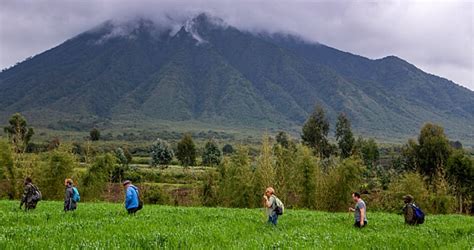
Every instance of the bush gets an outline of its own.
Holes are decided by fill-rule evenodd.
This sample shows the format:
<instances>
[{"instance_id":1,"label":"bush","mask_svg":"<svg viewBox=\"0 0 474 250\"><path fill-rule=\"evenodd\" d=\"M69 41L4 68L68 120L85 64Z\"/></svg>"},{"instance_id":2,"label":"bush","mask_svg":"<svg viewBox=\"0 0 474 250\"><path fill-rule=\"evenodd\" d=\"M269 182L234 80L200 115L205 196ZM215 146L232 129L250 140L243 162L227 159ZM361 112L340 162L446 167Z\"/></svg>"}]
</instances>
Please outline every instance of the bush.
<instances>
[{"instance_id":1,"label":"bush","mask_svg":"<svg viewBox=\"0 0 474 250\"><path fill-rule=\"evenodd\" d=\"M399 178L389 184L388 190L384 192L382 198L381 203L376 206L384 210L395 212L400 212L404 205L403 198L404 195L412 195L415 199L415 203L421 207L425 212L432 211L430 204L430 197L428 189L423 178L419 173L411 172L407 172Z\"/></svg>"},{"instance_id":2,"label":"bush","mask_svg":"<svg viewBox=\"0 0 474 250\"><path fill-rule=\"evenodd\" d=\"M168 165L174 157L174 153L169 144L165 141L158 138L154 143L152 146L151 156L152 160L151 159L152 166L159 166Z\"/></svg>"}]
</instances>

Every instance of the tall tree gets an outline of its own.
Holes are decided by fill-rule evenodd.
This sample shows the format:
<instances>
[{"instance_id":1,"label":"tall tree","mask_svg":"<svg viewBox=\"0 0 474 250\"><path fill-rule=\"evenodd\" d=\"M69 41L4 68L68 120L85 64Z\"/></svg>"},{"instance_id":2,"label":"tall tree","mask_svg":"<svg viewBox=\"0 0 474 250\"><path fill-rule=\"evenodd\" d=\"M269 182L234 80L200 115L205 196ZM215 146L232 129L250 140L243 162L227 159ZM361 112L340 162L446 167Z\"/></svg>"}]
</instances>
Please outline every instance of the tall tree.
<instances>
[{"instance_id":1,"label":"tall tree","mask_svg":"<svg viewBox=\"0 0 474 250\"><path fill-rule=\"evenodd\" d=\"M277 144L278 144L285 148L289 148L290 144L291 143L290 138L286 132L282 131L280 131L276 136L276 140Z\"/></svg>"},{"instance_id":2,"label":"tall tree","mask_svg":"<svg viewBox=\"0 0 474 250\"><path fill-rule=\"evenodd\" d=\"M340 113L337 119L336 128L335 134L339 149L342 158L346 158L350 156L352 153L353 148L355 140L351 129L351 125L349 120L345 114L344 113Z\"/></svg>"},{"instance_id":3,"label":"tall tree","mask_svg":"<svg viewBox=\"0 0 474 250\"><path fill-rule=\"evenodd\" d=\"M210 140L206 142L202 156L202 164L206 166L215 166L221 163L221 152L218 147L216 142L214 140L210 139Z\"/></svg>"},{"instance_id":4,"label":"tall tree","mask_svg":"<svg viewBox=\"0 0 474 250\"><path fill-rule=\"evenodd\" d=\"M431 181L439 169L444 168L451 151L448 139L444 133L444 130L441 126L429 123L428 123L423 126L421 130L418 138L417 157L418 166L421 173L428 177Z\"/></svg>"},{"instance_id":5,"label":"tall tree","mask_svg":"<svg viewBox=\"0 0 474 250\"><path fill-rule=\"evenodd\" d=\"M165 141L159 138L153 143L151 150L152 166L165 166L169 164L173 158L174 157L174 153L170 145Z\"/></svg>"},{"instance_id":6,"label":"tall tree","mask_svg":"<svg viewBox=\"0 0 474 250\"><path fill-rule=\"evenodd\" d=\"M13 146L13 150L18 153L21 153L25 151L31 138L34 134L34 129L28 126L26 119L19 113L15 113L9 120L9 126L4 127L4 131L8 136Z\"/></svg>"},{"instance_id":7,"label":"tall tree","mask_svg":"<svg viewBox=\"0 0 474 250\"><path fill-rule=\"evenodd\" d=\"M463 212L464 202L471 203L472 204L466 204L472 206L474 193L474 161L466 154L461 150L457 150L448 158L447 165L447 174L449 179L453 184L458 202L459 213Z\"/></svg>"},{"instance_id":8,"label":"tall tree","mask_svg":"<svg viewBox=\"0 0 474 250\"><path fill-rule=\"evenodd\" d=\"M196 161L196 147L192 139L191 135L192 134L186 133L178 144L177 147L177 151L176 155L181 164L186 167L189 166L194 166Z\"/></svg>"},{"instance_id":9,"label":"tall tree","mask_svg":"<svg viewBox=\"0 0 474 250\"><path fill-rule=\"evenodd\" d=\"M90 140L92 141L96 141L100 140L100 132L97 128L93 128L90 132Z\"/></svg>"},{"instance_id":10,"label":"tall tree","mask_svg":"<svg viewBox=\"0 0 474 250\"><path fill-rule=\"evenodd\" d=\"M260 197L262 196L264 192L267 187L274 187L275 183L275 177L274 160L271 143L270 142L270 138L266 135L264 135L260 152L260 155L258 156L257 163L254 176L255 176L254 181L254 190L256 197L256 202L260 201Z\"/></svg>"},{"instance_id":11,"label":"tall tree","mask_svg":"<svg viewBox=\"0 0 474 250\"><path fill-rule=\"evenodd\" d=\"M316 200L317 178L319 170L317 160L311 152L311 150L305 146L300 145L297 149L295 163L297 170L295 174L297 176L295 180L299 187L297 193L300 194L300 200L299 204L301 207L312 208L314 209L316 206Z\"/></svg>"},{"instance_id":12,"label":"tall tree","mask_svg":"<svg viewBox=\"0 0 474 250\"><path fill-rule=\"evenodd\" d=\"M329 122L326 117L324 109L318 105L303 126L302 131L302 139L304 144L312 148L318 156L322 157L328 157L330 150L328 150L329 146L329 143L327 138L329 130Z\"/></svg>"}]
</instances>

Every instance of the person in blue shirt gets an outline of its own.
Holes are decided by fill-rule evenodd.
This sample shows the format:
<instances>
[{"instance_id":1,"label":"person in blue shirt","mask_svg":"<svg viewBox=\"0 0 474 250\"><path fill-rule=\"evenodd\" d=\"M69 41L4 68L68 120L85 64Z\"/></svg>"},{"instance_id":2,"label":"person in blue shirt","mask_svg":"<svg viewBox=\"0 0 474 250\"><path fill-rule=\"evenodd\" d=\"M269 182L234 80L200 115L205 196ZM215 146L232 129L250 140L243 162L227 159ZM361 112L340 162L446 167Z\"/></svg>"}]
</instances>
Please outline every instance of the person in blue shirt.
<instances>
[{"instance_id":1,"label":"person in blue shirt","mask_svg":"<svg viewBox=\"0 0 474 250\"><path fill-rule=\"evenodd\" d=\"M125 207L129 214L134 214L139 210L142 208L142 204L139 198L139 191L137 187L133 185L132 185L131 181L127 180L123 183L123 184L125 191Z\"/></svg>"}]
</instances>

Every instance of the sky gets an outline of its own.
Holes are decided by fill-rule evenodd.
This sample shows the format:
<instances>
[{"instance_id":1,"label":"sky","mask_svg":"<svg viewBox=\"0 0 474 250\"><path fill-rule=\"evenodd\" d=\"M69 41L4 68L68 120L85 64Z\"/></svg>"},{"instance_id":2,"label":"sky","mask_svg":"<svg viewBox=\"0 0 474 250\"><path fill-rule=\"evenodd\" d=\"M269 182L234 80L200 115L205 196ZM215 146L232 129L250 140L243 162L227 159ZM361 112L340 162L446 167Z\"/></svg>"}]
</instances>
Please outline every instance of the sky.
<instances>
[{"instance_id":1,"label":"sky","mask_svg":"<svg viewBox=\"0 0 474 250\"><path fill-rule=\"evenodd\" d=\"M439 0L435 1L421 0L390 0L370 1L342 0L310 1L288 0L233 1L223 0L206 1L198 0L191 1L111 0L0 0L0 68L6 68L30 56L35 55L60 44L71 37L88 30L107 20L125 20L137 17L149 18L166 26L170 19L181 20L201 12L206 12L221 18L227 23L240 29L256 32L281 32L295 34L309 41L318 42L342 50L374 59L394 55L404 59L425 71L451 80L474 91L474 0Z\"/></svg>"}]
</instances>

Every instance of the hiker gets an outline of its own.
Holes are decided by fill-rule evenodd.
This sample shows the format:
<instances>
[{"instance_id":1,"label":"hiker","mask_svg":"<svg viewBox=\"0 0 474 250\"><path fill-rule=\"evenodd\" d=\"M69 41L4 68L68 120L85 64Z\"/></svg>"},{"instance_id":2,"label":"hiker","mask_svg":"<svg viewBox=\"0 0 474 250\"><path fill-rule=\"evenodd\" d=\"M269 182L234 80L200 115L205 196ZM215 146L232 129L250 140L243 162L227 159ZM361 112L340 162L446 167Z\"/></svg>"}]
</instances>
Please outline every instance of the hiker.
<instances>
[{"instance_id":1,"label":"hiker","mask_svg":"<svg viewBox=\"0 0 474 250\"><path fill-rule=\"evenodd\" d=\"M283 203L275 196L275 191L272 187L268 187L265 192L263 199L264 207L266 208L266 212L268 216L268 223L270 223L276 226L277 224L278 216L283 214L283 208L284 210Z\"/></svg>"},{"instance_id":2,"label":"hiker","mask_svg":"<svg viewBox=\"0 0 474 250\"><path fill-rule=\"evenodd\" d=\"M413 196L409 195L404 195L403 198L405 204L402 210L403 210L404 217L405 221L405 224L410 225L414 225L423 224L424 222L424 213L414 204L414 200Z\"/></svg>"},{"instance_id":3,"label":"hiker","mask_svg":"<svg viewBox=\"0 0 474 250\"><path fill-rule=\"evenodd\" d=\"M367 225L366 206L365 202L361 199L360 194L361 193L355 192L353 194L352 192L352 197L355 203L355 208L350 207L349 210L350 212L354 212L355 221L354 226L360 228L364 227Z\"/></svg>"},{"instance_id":4,"label":"hiker","mask_svg":"<svg viewBox=\"0 0 474 250\"><path fill-rule=\"evenodd\" d=\"M32 180L30 177L26 177L24 181L24 190L20 205L20 209L22 209L23 204L25 204L25 211L31 210L36 208L37 203L41 198L41 193L38 188L34 185L32 184Z\"/></svg>"},{"instance_id":5,"label":"hiker","mask_svg":"<svg viewBox=\"0 0 474 250\"><path fill-rule=\"evenodd\" d=\"M123 184L125 191L125 207L128 213L131 214L135 214L138 210L142 209L143 204L142 203L139 197L139 192L137 187L133 185L132 184L130 180L126 180Z\"/></svg>"},{"instance_id":6,"label":"hiker","mask_svg":"<svg viewBox=\"0 0 474 250\"><path fill-rule=\"evenodd\" d=\"M78 202L80 198L77 188L74 187L72 179L66 179L65 182L65 186L66 186L65 190L64 209L65 212L69 211L73 211L76 210L77 206L77 202Z\"/></svg>"}]
</instances>

